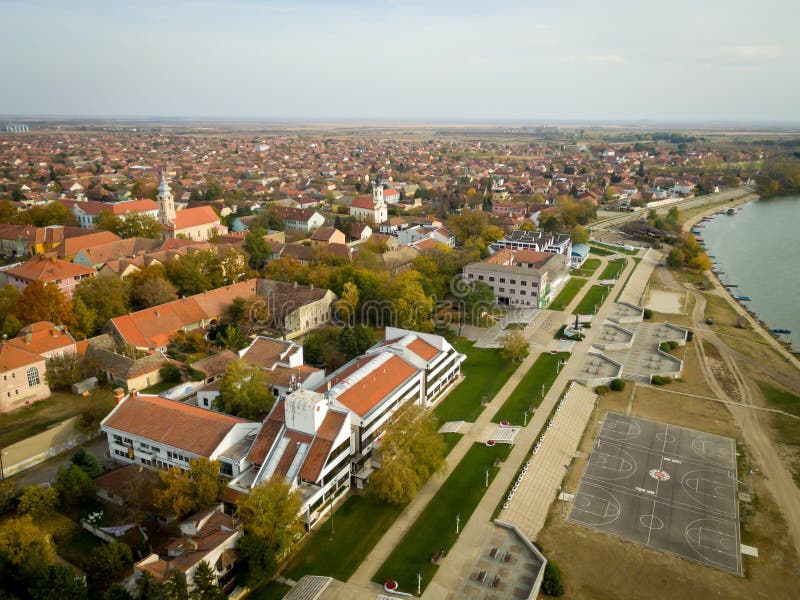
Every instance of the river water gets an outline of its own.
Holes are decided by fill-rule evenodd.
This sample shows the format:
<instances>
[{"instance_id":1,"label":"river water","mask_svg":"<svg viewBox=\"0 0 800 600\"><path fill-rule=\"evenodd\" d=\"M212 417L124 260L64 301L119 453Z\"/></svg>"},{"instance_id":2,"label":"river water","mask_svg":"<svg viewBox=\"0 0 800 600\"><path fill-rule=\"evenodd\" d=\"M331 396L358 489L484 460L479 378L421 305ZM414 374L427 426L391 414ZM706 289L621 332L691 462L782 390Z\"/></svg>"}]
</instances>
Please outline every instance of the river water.
<instances>
[{"instance_id":1,"label":"river water","mask_svg":"<svg viewBox=\"0 0 800 600\"><path fill-rule=\"evenodd\" d=\"M723 283L738 285L730 291L735 295L749 296L752 301L744 303L771 328L790 329L793 334L779 336L784 340L792 342L795 349L800 348L800 230L800 195L747 202L733 216L715 215L712 220L700 224L700 235L704 238L707 250L718 269L725 273L719 277Z\"/></svg>"}]
</instances>

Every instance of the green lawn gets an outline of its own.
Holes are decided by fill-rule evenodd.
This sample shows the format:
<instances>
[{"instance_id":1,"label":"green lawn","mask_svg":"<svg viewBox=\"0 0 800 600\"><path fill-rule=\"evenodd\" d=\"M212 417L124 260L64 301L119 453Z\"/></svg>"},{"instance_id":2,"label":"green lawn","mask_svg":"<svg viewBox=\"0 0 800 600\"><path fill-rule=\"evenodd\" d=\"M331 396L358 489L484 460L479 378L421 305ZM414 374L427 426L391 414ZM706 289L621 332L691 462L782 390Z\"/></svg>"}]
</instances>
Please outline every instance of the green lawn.
<instances>
[{"instance_id":1,"label":"green lawn","mask_svg":"<svg viewBox=\"0 0 800 600\"><path fill-rule=\"evenodd\" d=\"M157 395L164 391L165 391L180 384L180 382L162 382L150 386L140 391L143 394L148 394Z\"/></svg>"},{"instance_id":2,"label":"green lawn","mask_svg":"<svg viewBox=\"0 0 800 600\"><path fill-rule=\"evenodd\" d=\"M561 353L555 354L543 353L537 359L499 410L491 420L496 423L504 421L521 426L524 422L523 412L531 406L538 407L543 397L542 390L544 384L544 395L548 391L557 376L557 368L559 361L569 359L569 353Z\"/></svg>"},{"instance_id":3,"label":"green lawn","mask_svg":"<svg viewBox=\"0 0 800 600\"><path fill-rule=\"evenodd\" d=\"M599 277L600 280L614 279L618 278L626 266L627 260L623 258L616 259L609 262Z\"/></svg>"},{"instance_id":4,"label":"green lawn","mask_svg":"<svg viewBox=\"0 0 800 600\"><path fill-rule=\"evenodd\" d=\"M41 432L51 426L59 423L69 418L83 413L94 407L100 408L107 407L106 413L114 407L110 391L99 389L84 397L69 393L55 392L48 398L7 413L0 414L0 447L4 447Z\"/></svg>"},{"instance_id":5,"label":"green lawn","mask_svg":"<svg viewBox=\"0 0 800 600\"><path fill-rule=\"evenodd\" d=\"M595 314L604 301L603 298L607 299L611 286L605 285L595 285L590 287L573 312L573 314Z\"/></svg>"},{"instance_id":6,"label":"green lawn","mask_svg":"<svg viewBox=\"0 0 800 600\"><path fill-rule=\"evenodd\" d=\"M475 348L471 342L459 341L454 344L456 350L468 356L462 365L462 372L466 377L433 411L440 423L450 421L461 420L473 422L483 410L481 399L484 395L488 401L492 399L510 376L518 365L504 358L500 350Z\"/></svg>"},{"instance_id":7,"label":"green lawn","mask_svg":"<svg viewBox=\"0 0 800 600\"><path fill-rule=\"evenodd\" d=\"M592 254L600 256L607 256L613 254L613 252L611 251L600 248L594 246L590 246L590 254Z\"/></svg>"},{"instance_id":8,"label":"green lawn","mask_svg":"<svg viewBox=\"0 0 800 600\"><path fill-rule=\"evenodd\" d=\"M592 248L606 250L608 254L615 253L625 254L630 255L637 254L639 250L637 247L632 250L627 250L621 247L613 246L599 242L592 242Z\"/></svg>"},{"instance_id":9,"label":"green lawn","mask_svg":"<svg viewBox=\"0 0 800 600\"><path fill-rule=\"evenodd\" d=\"M315 531L309 534L283 573L284 576L296 580L307 574L330 576L345 582L353 573L401 512L406 505L391 505L379 502L366 496L352 495L333 513L333 536L330 519Z\"/></svg>"},{"instance_id":10,"label":"green lawn","mask_svg":"<svg viewBox=\"0 0 800 600\"><path fill-rule=\"evenodd\" d=\"M587 279L575 277L570 277L562 289L553 301L547 308L551 310L564 310L586 283Z\"/></svg>"},{"instance_id":11,"label":"green lawn","mask_svg":"<svg viewBox=\"0 0 800 600\"><path fill-rule=\"evenodd\" d=\"M463 436L463 434L457 433L444 433L440 435L442 435L446 448L445 453L445 457L451 452L454 447L460 440Z\"/></svg>"},{"instance_id":12,"label":"green lawn","mask_svg":"<svg viewBox=\"0 0 800 600\"><path fill-rule=\"evenodd\" d=\"M417 572L422 571L422 590L426 587L439 567L431 562L431 557L441 550L448 552L457 539L456 528L456 516L460 514L460 525L462 530L485 492L485 473L488 468L490 482L499 470L493 466L494 459L507 457L511 449L511 445L501 444L491 447L480 444L474 444L429 503L385 562L373 576L373 581L382 584L388 579L395 579L399 584L399 591L415 593L417 586Z\"/></svg>"},{"instance_id":13,"label":"green lawn","mask_svg":"<svg viewBox=\"0 0 800 600\"><path fill-rule=\"evenodd\" d=\"M285 584L275 581L253 589L247 596L248 600L281 600L291 589L291 587Z\"/></svg>"},{"instance_id":14,"label":"green lawn","mask_svg":"<svg viewBox=\"0 0 800 600\"><path fill-rule=\"evenodd\" d=\"M581 266L580 268L571 272L572 276L577 276L586 277L592 274L601 265L601 260L596 258L587 258Z\"/></svg>"},{"instance_id":15,"label":"green lawn","mask_svg":"<svg viewBox=\"0 0 800 600\"><path fill-rule=\"evenodd\" d=\"M790 392L773 386L764 382L758 381L758 385L766 400L769 406L786 412L800 416L800 397Z\"/></svg>"}]
</instances>

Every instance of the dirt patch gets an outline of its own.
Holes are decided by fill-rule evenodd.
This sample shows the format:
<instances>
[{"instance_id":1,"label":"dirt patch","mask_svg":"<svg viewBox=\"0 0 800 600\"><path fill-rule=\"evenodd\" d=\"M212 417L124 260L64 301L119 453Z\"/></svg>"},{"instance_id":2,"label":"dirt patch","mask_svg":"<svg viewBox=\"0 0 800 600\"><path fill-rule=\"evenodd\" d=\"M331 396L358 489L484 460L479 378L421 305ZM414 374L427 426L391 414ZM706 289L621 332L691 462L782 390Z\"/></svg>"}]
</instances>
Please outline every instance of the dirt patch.
<instances>
[{"instance_id":1,"label":"dirt patch","mask_svg":"<svg viewBox=\"0 0 800 600\"><path fill-rule=\"evenodd\" d=\"M654 289L649 289L644 306L654 311L667 314L686 314L686 294L678 292L671 292Z\"/></svg>"}]
</instances>

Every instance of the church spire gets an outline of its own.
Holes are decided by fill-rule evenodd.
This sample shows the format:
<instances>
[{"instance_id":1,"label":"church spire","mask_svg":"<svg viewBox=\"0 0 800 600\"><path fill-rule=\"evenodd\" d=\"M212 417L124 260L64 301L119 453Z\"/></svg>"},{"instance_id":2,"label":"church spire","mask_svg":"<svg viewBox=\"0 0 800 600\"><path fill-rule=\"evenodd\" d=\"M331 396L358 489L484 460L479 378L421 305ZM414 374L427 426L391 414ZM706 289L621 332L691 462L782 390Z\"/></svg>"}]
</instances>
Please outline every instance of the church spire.
<instances>
[{"instance_id":1,"label":"church spire","mask_svg":"<svg viewBox=\"0 0 800 600\"><path fill-rule=\"evenodd\" d=\"M166 179L165 173L166 169L162 167L161 174L161 180L158 189L157 201L159 222L163 225L168 227L172 226L174 220L176 215L174 200L171 193L171 189Z\"/></svg>"}]
</instances>

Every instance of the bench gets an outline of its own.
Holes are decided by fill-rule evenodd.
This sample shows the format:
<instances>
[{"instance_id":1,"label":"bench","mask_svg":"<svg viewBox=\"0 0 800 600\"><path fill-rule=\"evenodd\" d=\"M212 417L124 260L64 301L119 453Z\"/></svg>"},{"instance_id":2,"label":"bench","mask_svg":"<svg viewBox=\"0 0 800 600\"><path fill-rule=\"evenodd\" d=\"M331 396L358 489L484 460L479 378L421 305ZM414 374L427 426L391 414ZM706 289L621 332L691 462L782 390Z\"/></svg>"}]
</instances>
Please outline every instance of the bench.
<instances>
[{"instance_id":1,"label":"bench","mask_svg":"<svg viewBox=\"0 0 800 600\"><path fill-rule=\"evenodd\" d=\"M496 575L492 581L491 587L493 588L497 588L500 582L500 577Z\"/></svg>"},{"instance_id":2,"label":"bench","mask_svg":"<svg viewBox=\"0 0 800 600\"><path fill-rule=\"evenodd\" d=\"M511 561L512 555L510 552L506 552L503 558L503 561L507 563Z\"/></svg>"},{"instance_id":3,"label":"bench","mask_svg":"<svg viewBox=\"0 0 800 600\"><path fill-rule=\"evenodd\" d=\"M489 554L492 559L496 558L499 550L498 547L493 547L490 552Z\"/></svg>"},{"instance_id":4,"label":"bench","mask_svg":"<svg viewBox=\"0 0 800 600\"><path fill-rule=\"evenodd\" d=\"M487 571L480 571L476 577L476 581L482 583L485 581L487 575Z\"/></svg>"},{"instance_id":5,"label":"bench","mask_svg":"<svg viewBox=\"0 0 800 600\"><path fill-rule=\"evenodd\" d=\"M439 560L443 557L444 553L444 549L441 549L433 555L432 554L431 561L432 563L437 564Z\"/></svg>"}]
</instances>

